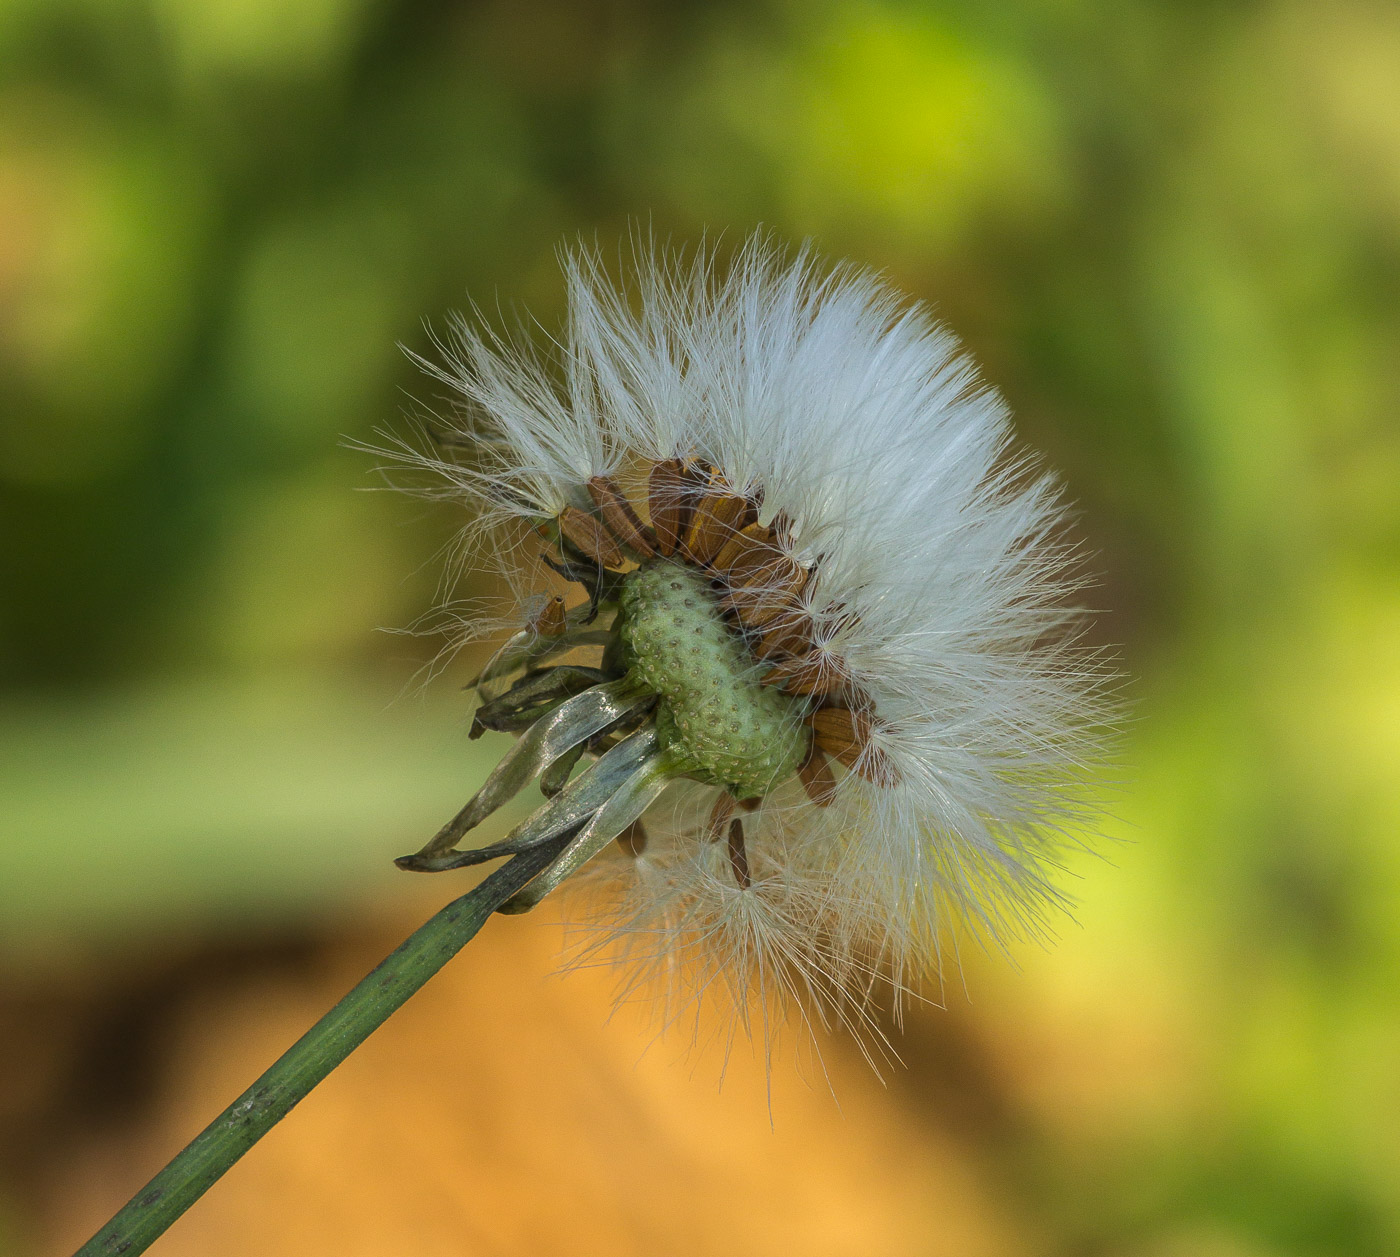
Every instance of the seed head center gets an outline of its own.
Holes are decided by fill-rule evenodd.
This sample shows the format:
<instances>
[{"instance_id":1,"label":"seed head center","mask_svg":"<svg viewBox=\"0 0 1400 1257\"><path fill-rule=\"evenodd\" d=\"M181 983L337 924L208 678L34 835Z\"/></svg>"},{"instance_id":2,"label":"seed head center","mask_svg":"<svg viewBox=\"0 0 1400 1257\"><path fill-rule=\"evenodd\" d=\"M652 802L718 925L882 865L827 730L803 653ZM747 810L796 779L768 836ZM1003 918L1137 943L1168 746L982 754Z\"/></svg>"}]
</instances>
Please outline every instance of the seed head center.
<instances>
[{"instance_id":1,"label":"seed head center","mask_svg":"<svg viewBox=\"0 0 1400 1257\"><path fill-rule=\"evenodd\" d=\"M706 574L677 561L655 560L628 575L621 590L621 636L629 652L632 674L660 696L656 720L660 739L675 767L690 776L727 788L739 799L761 796L800 767L810 746L810 731L803 722L806 702L758 681L759 667L740 635L726 621Z\"/></svg>"}]
</instances>

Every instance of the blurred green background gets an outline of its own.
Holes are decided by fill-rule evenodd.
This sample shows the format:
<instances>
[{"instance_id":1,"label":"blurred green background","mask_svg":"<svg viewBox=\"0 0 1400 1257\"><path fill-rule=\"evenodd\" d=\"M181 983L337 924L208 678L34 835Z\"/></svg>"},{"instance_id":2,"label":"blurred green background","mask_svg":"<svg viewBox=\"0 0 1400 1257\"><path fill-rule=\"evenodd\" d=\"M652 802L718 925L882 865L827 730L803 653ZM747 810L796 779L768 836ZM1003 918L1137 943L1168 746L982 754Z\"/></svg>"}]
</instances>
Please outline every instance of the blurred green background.
<instances>
[{"instance_id":1,"label":"blurred green background","mask_svg":"<svg viewBox=\"0 0 1400 1257\"><path fill-rule=\"evenodd\" d=\"M435 393L395 345L427 350L424 323L466 303L529 309L548 329L561 317L556 247L578 237L612 248L638 220L680 243L759 224L885 272L955 328L1011 403L1022 435L1064 474L1101 581L1096 639L1119 644L1133 708L1110 858L1078 867L1081 913L1062 948L982 981L977 1013L995 1025L1001 993L1015 990L1064 1033L1059 1056L1009 1067L1009 1101L1028 1117L1005 1192L1036 1217L1045 1254L1394 1254L1400 1247L1400 7L1377 0L1258 2L641 3L636 0L2 0L0 15L0 1012L18 1020L38 989L96 961L335 921L396 886L385 858L418 844L470 789L493 749L465 741L457 670L423 690L414 679L435 644L375 629L408 625L429 606L453 511L377 492L370 458L345 448ZM25 1161L35 1109L13 1070L0 1109L8 1165ZM0 1237L26 1233L26 1192L0 1193Z\"/></svg>"}]
</instances>

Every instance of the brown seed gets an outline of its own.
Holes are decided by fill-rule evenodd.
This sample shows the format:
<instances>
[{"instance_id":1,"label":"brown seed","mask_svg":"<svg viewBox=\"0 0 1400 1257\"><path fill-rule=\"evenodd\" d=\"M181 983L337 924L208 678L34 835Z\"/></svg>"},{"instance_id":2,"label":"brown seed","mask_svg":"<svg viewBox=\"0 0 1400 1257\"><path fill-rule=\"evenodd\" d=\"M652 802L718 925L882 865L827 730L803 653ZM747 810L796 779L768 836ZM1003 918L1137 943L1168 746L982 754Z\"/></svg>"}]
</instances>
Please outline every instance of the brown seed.
<instances>
[{"instance_id":1,"label":"brown seed","mask_svg":"<svg viewBox=\"0 0 1400 1257\"><path fill-rule=\"evenodd\" d=\"M757 513L754 504L748 499L716 486L704 495L697 504L683 540L683 547L690 560L702 565L709 565L723 547L734 535L753 523Z\"/></svg>"},{"instance_id":2,"label":"brown seed","mask_svg":"<svg viewBox=\"0 0 1400 1257\"><path fill-rule=\"evenodd\" d=\"M765 683L780 684L790 693L827 697L852 687L851 678L839 658L814 649L808 654L786 660L775 665L764 677Z\"/></svg>"},{"instance_id":3,"label":"brown seed","mask_svg":"<svg viewBox=\"0 0 1400 1257\"><path fill-rule=\"evenodd\" d=\"M659 553L668 557L674 553L689 523L694 503L700 492L700 483L692 465L675 458L656 463L650 472L648 484L648 510Z\"/></svg>"},{"instance_id":4,"label":"brown seed","mask_svg":"<svg viewBox=\"0 0 1400 1257\"><path fill-rule=\"evenodd\" d=\"M736 804L735 798L726 790L719 794L711 811L705 830L706 840L713 842L718 841L724 835L725 827L734 812Z\"/></svg>"},{"instance_id":5,"label":"brown seed","mask_svg":"<svg viewBox=\"0 0 1400 1257\"><path fill-rule=\"evenodd\" d=\"M760 629L785 615L800 614L802 610L801 594L807 580L807 573L785 554L773 553L765 560L754 559L731 574L727 602L740 617L746 629Z\"/></svg>"},{"instance_id":6,"label":"brown seed","mask_svg":"<svg viewBox=\"0 0 1400 1257\"><path fill-rule=\"evenodd\" d=\"M856 765L856 773L872 783L887 788L891 788L899 783L901 778L898 770L891 758L883 751L877 747L871 747L869 753Z\"/></svg>"},{"instance_id":7,"label":"brown seed","mask_svg":"<svg viewBox=\"0 0 1400 1257\"><path fill-rule=\"evenodd\" d=\"M627 497L610 477L598 476L589 480L587 488L606 525L615 538L638 554L649 557L656 553L649 531L639 518Z\"/></svg>"},{"instance_id":8,"label":"brown seed","mask_svg":"<svg viewBox=\"0 0 1400 1257\"><path fill-rule=\"evenodd\" d=\"M566 615L564 599L557 595L548 601L530 625L537 634L543 637L556 637L562 635L566 627Z\"/></svg>"},{"instance_id":9,"label":"brown seed","mask_svg":"<svg viewBox=\"0 0 1400 1257\"><path fill-rule=\"evenodd\" d=\"M818 807L828 807L834 798L836 787L834 775L824 754L814 744L810 747L807 757L799 767L798 774L807 796Z\"/></svg>"},{"instance_id":10,"label":"brown seed","mask_svg":"<svg viewBox=\"0 0 1400 1257\"><path fill-rule=\"evenodd\" d=\"M814 744L822 751L828 754L872 783L888 787L897 784L900 778L897 769L887 755L871 743L872 717L864 710L852 710L836 707L827 707L817 711L809 718L814 732Z\"/></svg>"},{"instance_id":11,"label":"brown seed","mask_svg":"<svg viewBox=\"0 0 1400 1257\"><path fill-rule=\"evenodd\" d=\"M814 712L810 718L816 747L833 756L848 767L852 767L870 740L871 726L866 714L837 707L827 707Z\"/></svg>"},{"instance_id":12,"label":"brown seed","mask_svg":"<svg viewBox=\"0 0 1400 1257\"><path fill-rule=\"evenodd\" d=\"M804 655L815 649L812 637L813 623L805 612L799 612L781 617L766 627L762 635L753 646L754 653L761 659L777 661L788 655L797 656Z\"/></svg>"},{"instance_id":13,"label":"brown seed","mask_svg":"<svg viewBox=\"0 0 1400 1257\"><path fill-rule=\"evenodd\" d=\"M727 579L731 589L752 588L755 592L791 590L801 578L802 569L788 556L773 548L760 549L755 547L737 558L728 570Z\"/></svg>"},{"instance_id":14,"label":"brown seed","mask_svg":"<svg viewBox=\"0 0 1400 1257\"><path fill-rule=\"evenodd\" d=\"M750 556L764 557L779 552L771 529L756 522L747 526L728 539L714 557L713 565L716 570L726 575L737 566L742 567L748 562Z\"/></svg>"},{"instance_id":15,"label":"brown seed","mask_svg":"<svg viewBox=\"0 0 1400 1257\"><path fill-rule=\"evenodd\" d=\"M614 567L622 564L623 556L617 544L598 519L570 505L559 517L561 531L565 538L587 556L604 567Z\"/></svg>"},{"instance_id":16,"label":"brown seed","mask_svg":"<svg viewBox=\"0 0 1400 1257\"><path fill-rule=\"evenodd\" d=\"M752 883L745 845L742 821L736 817L730 821L728 839L728 855L736 881L741 889L748 889Z\"/></svg>"}]
</instances>

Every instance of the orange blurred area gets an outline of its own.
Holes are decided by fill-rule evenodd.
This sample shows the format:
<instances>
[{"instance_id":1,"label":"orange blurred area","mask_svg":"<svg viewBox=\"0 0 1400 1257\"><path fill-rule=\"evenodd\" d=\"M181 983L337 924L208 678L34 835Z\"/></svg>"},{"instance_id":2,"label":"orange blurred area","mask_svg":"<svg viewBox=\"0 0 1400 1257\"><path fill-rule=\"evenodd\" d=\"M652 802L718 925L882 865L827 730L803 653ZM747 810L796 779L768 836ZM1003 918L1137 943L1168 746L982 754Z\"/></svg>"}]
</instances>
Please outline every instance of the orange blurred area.
<instances>
[{"instance_id":1,"label":"orange blurred area","mask_svg":"<svg viewBox=\"0 0 1400 1257\"><path fill-rule=\"evenodd\" d=\"M1024 1222L1004 1214L999 1185L961 1132L919 1120L920 1099L902 1079L883 1089L849 1044L823 1040L805 1078L784 1061L767 1077L761 1055L742 1042L726 1059L721 1045L687 1051L684 1035L654 1042L645 1020L631 1009L605 1021L613 982L598 970L561 977L555 972L560 933L556 923L500 920L299 1108L160 1242L169 1253L389 1252L770 1253L949 1253L971 1257L1024 1251ZM236 1092L398 939L383 928L310 954L296 973L251 975L187 999L165 1026L165 1071L137 1122L68 1150L38 1183L45 1222L33 1251L60 1255L79 1245L209 1114L210 1100Z\"/></svg>"},{"instance_id":2,"label":"orange blurred area","mask_svg":"<svg viewBox=\"0 0 1400 1257\"><path fill-rule=\"evenodd\" d=\"M630 230L727 249L756 226L881 271L955 330L1010 404L1020 437L1062 475L1095 584L1092 640L1116 651L1130 714L1102 787L1111 814L1099 849L1063 874L1076 906L1049 950L948 939L944 965L902 1027L881 1015L898 1062L877 1082L850 1039L782 1028L770 1079L745 1041L723 1055L612 1007L608 974L558 976L558 925L500 919L161 1241L158 1252L925 1253L1027 1257L1390 1257L1400 1249L1400 74L1400 10L1377 0L1263 0L1248 4L883 0L648 5L635 0L0 0L0 1257L62 1254L74 1246L390 947L463 886L393 870L476 789L505 742L469 739L465 683L480 658L443 658L438 580L465 513L389 492L363 446L444 404L411 358L468 302L546 342L561 319L560 243L597 241L611 265ZM468 571L459 594L493 603L502 590L488 574Z\"/></svg>"}]
</instances>

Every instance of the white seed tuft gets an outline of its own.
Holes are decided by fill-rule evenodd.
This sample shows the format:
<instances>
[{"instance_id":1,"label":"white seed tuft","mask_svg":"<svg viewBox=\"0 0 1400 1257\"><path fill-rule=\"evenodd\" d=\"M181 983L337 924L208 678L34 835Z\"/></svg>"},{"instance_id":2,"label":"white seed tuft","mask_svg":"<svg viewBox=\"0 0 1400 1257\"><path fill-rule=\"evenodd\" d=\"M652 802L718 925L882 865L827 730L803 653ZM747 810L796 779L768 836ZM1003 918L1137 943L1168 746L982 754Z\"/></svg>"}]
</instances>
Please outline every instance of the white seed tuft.
<instances>
[{"instance_id":1,"label":"white seed tuft","mask_svg":"<svg viewBox=\"0 0 1400 1257\"><path fill-rule=\"evenodd\" d=\"M791 260L757 236L722 270L704 250L688 260L639 249L631 290L617 291L589 252L566 257L569 320L555 363L458 321L438 375L466 402L456 435L473 448L467 465L426 459L495 523L557 516L567 506L589 509L588 480L670 458L703 459L738 492L761 498L761 523L787 517L783 543L793 562L813 574L801 594L821 668L841 669L874 703L866 755L894 772L840 775L831 806L819 807L791 780L744 819L750 885L736 886L719 843L706 841L705 818L712 796L691 782L669 789L647 812L644 854L608 853L576 880L592 889L579 963L607 950L672 983L665 1014L726 990L742 1020L775 995L800 995L804 1008L862 1027L870 992L883 981L899 992L938 968L940 947L960 922L993 939L1045 934L1048 909L1065 901L1048 876L1092 816L1083 767L1097 759L1109 675L1098 657L1078 643L1073 550L1062 540L1063 508L1056 485L1012 449L1008 409L922 306L901 301L877 276L844 266L824 271L805 249Z\"/></svg>"}]
</instances>

